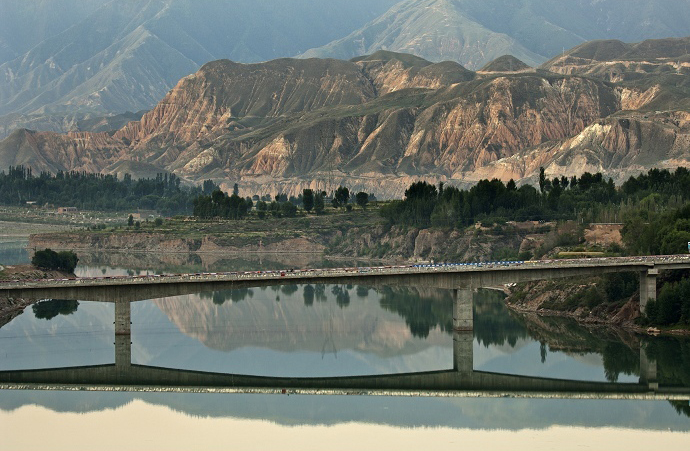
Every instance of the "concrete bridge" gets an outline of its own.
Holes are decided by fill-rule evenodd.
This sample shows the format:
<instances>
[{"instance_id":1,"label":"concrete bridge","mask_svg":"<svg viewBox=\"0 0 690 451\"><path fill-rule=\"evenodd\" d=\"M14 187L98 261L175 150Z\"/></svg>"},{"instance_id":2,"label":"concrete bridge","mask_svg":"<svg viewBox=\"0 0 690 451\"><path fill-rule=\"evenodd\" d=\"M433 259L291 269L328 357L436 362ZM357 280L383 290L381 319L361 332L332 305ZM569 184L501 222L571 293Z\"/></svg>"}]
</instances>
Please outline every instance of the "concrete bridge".
<instances>
[{"instance_id":1,"label":"concrete bridge","mask_svg":"<svg viewBox=\"0 0 690 451\"><path fill-rule=\"evenodd\" d=\"M130 302L161 297L220 290L290 284L356 284L372 286L406 286L454 289L454 329L459 330L473 330L472 304L473 290L484 287L495 287L507 284L539 280L589 276L621 272L637 272L640 278L640 310L644 312L647 302L656 298L656 281L659 271L690 268L690 255L601 258L570 260L552 260L466 264L408 265L371 267L211 273L87 278L4 282L0 284L0 297L44 299L53 298L114 302L116 306L116 334L130 334Z\"/></svg>"},{"instance_id":2,"label":"concrete bridge","mask_svg":"<svg viewBox=\"0 0 690 451\"><path fill-rule=\"evenodd\" d=\"M353 394L429 396L500 396L690 400L690 387L665 387L659 385L656 362L647 357L644 344L640 347L640 377L637 383L617 383L564 380L475 371L473 362L472 293L477 288L524 281L627 271L638 271L645 287L654 286L659 270L690 268L689 256L629 258L578 261L522 262L474 265L397 266L391 267L231 273L17 282L2 285L0 296L13 297L73 299L115 303L115 363L110 365L32 370L0 371L0 389L59 389L206 392ZM400 285L448 288L455 290L452 370L373 376L296 378L214 373L135 365L131 363L131 302L199 292L271 285L317 283L379 285L383 286Z\"/></svg>"}]
</instances>

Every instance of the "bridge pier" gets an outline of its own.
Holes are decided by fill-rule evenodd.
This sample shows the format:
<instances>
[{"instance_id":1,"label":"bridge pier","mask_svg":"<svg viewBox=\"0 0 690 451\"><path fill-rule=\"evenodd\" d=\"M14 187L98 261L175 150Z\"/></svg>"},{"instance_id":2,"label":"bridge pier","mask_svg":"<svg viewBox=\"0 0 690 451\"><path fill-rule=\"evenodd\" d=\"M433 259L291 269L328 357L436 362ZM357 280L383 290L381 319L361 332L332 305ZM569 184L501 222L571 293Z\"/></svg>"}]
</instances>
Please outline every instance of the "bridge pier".
<instances>
[{"instance_id":1,"label":"bridge pier","mask_svg":"<svg viewBox=\"0 0 690 451\"><path fill-rule=\"evenodd\" d=\"M473 289L454 289L453 292L454 296L453 311L453 328L457 331L473 331Z\"/></svg>"},{"instance_id":2,"label":"bridge pier","mask_svg":"<svg viewBox=\"0 0 690 451\"><path fill-rule=\"evenodd\" d=\"M640 348L640 383L648 386L651 391L657 391L659 387L658 378L657 364L656 360L648 356L644 343L641 343Z\"/></svg>"},{"instance_id":3,"label":"bridge pier","mask_svg":"<svg viewBox=\"0 0 690 451\"><path fill-rule=\"evenodd\" d=\"M473 340L474 336L472 331L459 331L455 330L453 334L453 346L454 370L461 373L471 373L473 370Z\"/></svg>"},{"instance_id":4,"label":"bridge pier","mask_svg":"<svg viewBox=\"0 0 690 451\"><path fill-rule=\"evenodd\" d=\"M131 305L130 301L115 301L115 335L127 335L127 336L131 335Z\"/></svg>"},{"instance_id":5,"label":"bridge pier","mask_svg":"<svg viewBox=\"0 0 690 451\"><path fill-rule=\"evenodd\" d=\"M640 312L644 315L647 304L650 300L654 301L656 298L657 277L659 273L658 269L652 268L640 273Z\"/></svg>"}]
</instances>

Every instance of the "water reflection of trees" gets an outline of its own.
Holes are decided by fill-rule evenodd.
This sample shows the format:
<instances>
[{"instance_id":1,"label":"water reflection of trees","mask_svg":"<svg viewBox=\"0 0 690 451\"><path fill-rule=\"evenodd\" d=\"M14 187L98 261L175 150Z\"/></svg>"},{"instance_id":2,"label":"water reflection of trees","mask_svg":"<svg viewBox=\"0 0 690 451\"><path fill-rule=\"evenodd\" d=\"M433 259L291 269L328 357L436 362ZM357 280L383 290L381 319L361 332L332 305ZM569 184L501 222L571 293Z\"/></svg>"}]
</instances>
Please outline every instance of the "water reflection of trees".
<instances>
[{"instance_id":1,"label":"water reflection of trees","mask_svg":"<svg viewBox=\"0 0 690 451\"><path fill-rule=\"evenodd\" d=\"M332 293L335 297L336 303L340 308L344 308L350 305L350 297L349 292L347 288L339 285L334 285L331 290Z\"/></svg>"},{"instance_id":2,"label":"water reflection of trees","mask_svg":"<svg viewBox=\"0 0 690 451\"><path fill-rule=\"evenodd\" d=\"M478 290L474 295L474 334L478 342L486 347L491 346L502 346L506 344L514 347L519 339L523 339L528 337L528 333L523 321L506 308L504 302L505 295L501 292L496 290Z\"/></svg>"},{"instance_id":3,"label":"water reflection of trees","mask_svg":"<svg viewBox=\"0 0 690 451\"><path fill-rule=\"evenodd\" d=\"M486 347L508 345L513 347L522 339L530 338L540 343L539 351L542 362L547 361L549 352L559 351L578 355L595 354L601 355L606 379L612 382L617 381L621 375L640 375L639 338L632 334L608 328L591 329L582 327L574 320L566 318L543 317L533 314L525 315L515 313L505 307L503 293L495 290L480 290L474 294L474 335L478 342ZM413 336L426 339L434 328L451 335L453 330L453 294L451 290L431 289L422 290L410 287L384 287L377 290L381 308L399 315L406 323ZM659 381L665 385L690 386L690 341L676 338L659 338L651 341L648 350L649 358L657 360L659 368ZM364 299L371 294L372 288L364 286L334 285L315 284L302 286L302 295L305 307L313 306L315 302L325 302L331 299L341 308L348 308L353 297ZM247 288L200 294L203 299L212 299L215 304L221 305L230 299L234 304L254 295L253 290ZM43 303L34 305L34 312L38 308L46 309L45 317L71 313L68 306L41 307ZM299 285L270 286L274 292L290 296L299 292Z\"/></svg>"},{"instance_id":4,"label":"water reflection of trees","mask_svg":"<svg viewBox=\"0 0 690 451\"><path fill-rule=\"evenodd\" d=\"M379 290L380 298L379 303L383 309L396 313L404 319L414 337L426 338L432 329L437 327L441 330L450 334L453 329L453 301L452 292L445 290L427 290L423 293L414 288L400 287L395 288L385 287Z\"/></svg>"},{"instance_id":5,"label":"water reflection of trees","mask_svg":"<svg viewBox=\"0 0 690 451\"><path fill-rule=\"evenodd\" d=\"M688 401L684 400L677 401L673 400L668 401L674 408L679 415L685 415L685 416L690 418L690 404Z\"/></svg>"},{"instance_id":6,"label":"water reflection of trees","mask_svg":"<svg viewBox=\"0 0 690 451\"><path fill-rule=\"evenodd\" d=\"M79 304L79 302L75 300L64 300L53 299L49 300L45 300L32 305L32 308L35 318L49 320L59 315L69 315L77 311Z\"/></svg>"},{"instance_id":7,"label":"water reflection of trees","mask_svg":"<svg viewBox=\"0 0 690 451\"><path fill-rule=\"evenodd\" d=\"M211 299L214 304L219 305L223 305L226 301L230 300L234 303L240 302L244 300L248 297L251 298L254 294L253 290L246 288L240 288L242 289L225 290L210 292L206 292L200 293L200 299Z\"/></svg>"},{"instance_id":8,"label":"water reflection of trees","mask_svg":"<svg viewBox=\"0 0 690 451\"><path fill-rule=\"evenodd\" d=\"M657 361L657 375L660 385L690 387L690 339L679 337L657 337L649 342L646 349L649 358Z\"/></svg>"},{"instance_id":9,"label":"water reflection of trees","mask_svg":"<svg viewBox=\"0 0 690 451\"><path fill-rule=\"evenodd\" d=\"M574 355L601 354L606 380L616 382L621 374L632 375L639 375L639 339L633 335L617 330L606 328L589 329L581 326L575 320L567 318L544 317L532 314L521 317L530 336L542 344L540 351L543 363L547 358L546 346L550 352L559 351Z\"/></svg>"}]
</instances>

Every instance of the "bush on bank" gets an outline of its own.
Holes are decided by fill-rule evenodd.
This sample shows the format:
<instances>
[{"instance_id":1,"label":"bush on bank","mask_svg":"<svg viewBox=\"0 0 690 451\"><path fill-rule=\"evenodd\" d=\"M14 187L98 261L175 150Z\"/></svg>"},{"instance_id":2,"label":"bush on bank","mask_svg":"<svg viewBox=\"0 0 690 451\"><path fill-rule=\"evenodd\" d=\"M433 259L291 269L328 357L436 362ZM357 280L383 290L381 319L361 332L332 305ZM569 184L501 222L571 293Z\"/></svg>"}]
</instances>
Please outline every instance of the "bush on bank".
<instances>
[{"instance_id":1,"label":"bush on bank","mask_svg":"<svg viewBox=\"0 0 690 451\"><path fill-rule=\"evenodd\" d=\"M41 251L36 251L31 261L32 265L38 268L49 270L58 270L70 273L73 273L79 260L76 254L71 251L66 251L56 252L50 249L46 249Z\"/></svg>"}]
</instances>

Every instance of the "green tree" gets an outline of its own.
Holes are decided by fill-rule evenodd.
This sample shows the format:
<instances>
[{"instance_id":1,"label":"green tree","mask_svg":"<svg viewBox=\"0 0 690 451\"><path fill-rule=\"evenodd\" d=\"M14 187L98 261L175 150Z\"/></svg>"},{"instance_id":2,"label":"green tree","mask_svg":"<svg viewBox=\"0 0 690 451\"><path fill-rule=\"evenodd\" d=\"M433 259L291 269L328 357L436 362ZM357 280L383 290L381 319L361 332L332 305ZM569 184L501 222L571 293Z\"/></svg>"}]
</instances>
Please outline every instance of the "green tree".
<instances>
[{"instance_id":1,"label":"green tree","mask_svg":"<svg viewBox=\"0 0 690 451\"><path fill-rule=\"evenodd\" d=\"M358 192L355 197L356 201L357 204L363 209L365 209L369 201L369 196L367 193L363 192Z\"/></svg>"},{"instance_id":2,"label":"green tree","mask_svg":"<svg viewBox=\"0 0 690 451\"><path fill-rule=\"evenodd\" d=\"M305 211L310 212L314 207L314 203L315 199L313 190L311 189L305 189L303 190L302 199L303 207Z\"/></svg>"},{"instance_id":3,"label":"green tree","mask_svg":"<svg viewBox=\"0 0 690 451\"><path fill-rule=\"evenodd\" d=\"M325 209L324 198L323 194L319 194L315 196L314 201L314 210L317 215L319 215L323 214Z\"/></svg>"},{"instance_id":4,"label":"green tree","mask_svg":"<svg viewBox=\"0 0 690 451\"><path fill-rule=\"evenodd\" d=\"M297 212L297 208L293 203L289 202L284 202L280 204L280 211L283 216L288 217L295 217Z\"/></svg>"},{"instance_id":5,"label":"green tree","mask_svg":"<svg viewBox=\"0 0 690 451\"><path fill-rule=\"evenodd\" d=\"M66 251L56 252L48 248L41 251L36 251L31 261L32 265L38 268L50 270L58 270L70 273L73 273L79 260L76 254L71 251Z\"/></svg>"},{"instance_id":6,"label":"green tree","mask_svg":"<svg viewBox=\"0 0 690 451\"><path fill-rule=\"evenodd\" d=\"M131 227L134 225L134 218L132 214L130 214L128 218L128 226Z\"/></svg>"},{"instance_id":7,"label":"green tree","mask_svg":"<svg viewBox=\"0 0 690 451\"><path fill-rule=\"evenodd\" d=\"M349 189L340 185L336 190L334 194L333 202L333 206L337 208L338 207L347 205L350 196Z\"/></svg>"}]
</instances>

